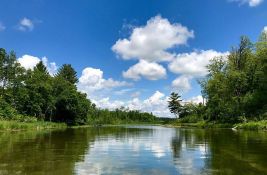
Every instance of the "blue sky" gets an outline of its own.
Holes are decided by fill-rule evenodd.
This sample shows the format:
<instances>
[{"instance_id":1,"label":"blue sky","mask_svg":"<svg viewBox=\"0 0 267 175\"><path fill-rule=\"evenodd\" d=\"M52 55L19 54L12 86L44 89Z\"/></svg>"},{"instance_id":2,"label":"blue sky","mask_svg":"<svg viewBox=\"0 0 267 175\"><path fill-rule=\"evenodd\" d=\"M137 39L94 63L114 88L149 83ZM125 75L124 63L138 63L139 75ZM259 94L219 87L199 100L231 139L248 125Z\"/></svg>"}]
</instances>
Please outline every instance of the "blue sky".
<instances>
[{"instance_id":1,"label":"blue sky","mask_svg":"<svg viewBox=\"0 0 267 175\"><path fill-rule=\"evenodd\" d=\"M0 14L0 46L8 50L15 50L21 64L27 68L32 68L38 61L43 59L52 74L64 63L72 64L77 71L80 81L78 85L80 90L87 93L89 98L93 100L99 107L108 108L113 108L121 106L153 112L159 116L171 116L166 107L166 100L171 91L177 91L181 93L184 100L199 101L200 89L195 79L204 77L206 72L205 67L211 57L226 55L232 46L237 45L240 35L248 35L254 42L267 24L267 2L263 0L204 0L200 1L194 0L167 0L163 1L157 0L76 0L68 0L64 1L56 0L2 0Z\"/></svg>"}]
</instances>

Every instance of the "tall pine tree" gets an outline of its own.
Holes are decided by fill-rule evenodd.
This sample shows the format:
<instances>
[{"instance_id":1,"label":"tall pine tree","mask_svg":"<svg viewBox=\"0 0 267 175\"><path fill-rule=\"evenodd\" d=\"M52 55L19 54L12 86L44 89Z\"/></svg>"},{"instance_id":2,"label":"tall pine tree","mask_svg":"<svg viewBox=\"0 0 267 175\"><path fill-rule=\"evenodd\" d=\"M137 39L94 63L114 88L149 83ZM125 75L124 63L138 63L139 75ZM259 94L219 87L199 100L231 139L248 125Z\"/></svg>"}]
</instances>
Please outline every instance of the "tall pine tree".
<instances>
[{"instance_id":1,"label":"tall pine tree","mask_svg":"<svg viewBox=\"0 0 267 175\"><path fill-rule=\"evenodd\" d=\"M168 100L168 105L170 112L174 114L176 117L177 118L178 118L181 111L182 111L182 107L181 102L183 100L179 99L181 98L180 94L179 96L178 93L172 92L170 98L169 102Z\"/></svg>"},{"instance_id":2,"label":"tall pine tree","mask_svg":"<svg viewBox=\"0 0 267 175\"><path fill-rule=\"evenodd\" d=\"M63 78L65 80L71 83L72 84L74 84L78 82L77 73L74 69L70 64L63 64L63 65L59 70L56 76L57 77Z\"/></svg>"}]
</instances>

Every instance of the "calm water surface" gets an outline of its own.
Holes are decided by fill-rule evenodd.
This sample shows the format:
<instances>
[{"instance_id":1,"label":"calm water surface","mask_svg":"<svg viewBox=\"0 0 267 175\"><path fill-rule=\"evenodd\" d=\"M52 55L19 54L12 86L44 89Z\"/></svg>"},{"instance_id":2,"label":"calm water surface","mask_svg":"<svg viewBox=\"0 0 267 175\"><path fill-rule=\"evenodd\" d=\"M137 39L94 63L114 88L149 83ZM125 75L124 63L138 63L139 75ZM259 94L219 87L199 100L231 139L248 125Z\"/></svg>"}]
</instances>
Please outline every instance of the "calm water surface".
<instances>
[{"instance_id":1,"label":"calm water surface","mask_svg":"<svg viewBox=\"0 0 267 175\"><path fill-rule=\"evenodd\" d=\"M37 175L48 175L52 174L59 175L79 174L83 175L94 174L151 174L155 175L176 174L219 174L248 175L252 174L261 175L267 174L267 132L255 132L235 131L223 129L210 130L192 129L182 129L168 128L153 126L119 126L115 127L86 128L33 132L0 132L0 175L32 174Z\"/></svg>"}]
</instances>

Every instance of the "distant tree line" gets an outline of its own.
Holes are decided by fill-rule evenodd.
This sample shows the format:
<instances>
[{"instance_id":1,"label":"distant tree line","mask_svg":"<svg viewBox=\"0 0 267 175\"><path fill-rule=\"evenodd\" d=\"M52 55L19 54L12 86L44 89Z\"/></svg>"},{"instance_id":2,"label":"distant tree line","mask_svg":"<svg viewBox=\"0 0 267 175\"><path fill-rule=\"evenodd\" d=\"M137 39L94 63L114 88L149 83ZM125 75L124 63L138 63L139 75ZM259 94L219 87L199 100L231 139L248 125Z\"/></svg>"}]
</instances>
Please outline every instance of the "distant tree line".
<instances>
[{"instance_id":1,"label":"distant tree line","mask_svg":"<svg viewBox=\"0 0 267 175\"><path fill-rule=\"evenodd\" d=\"M213 58L208 66L207 66L209 74L203 79L199 81L202 88L202 95L205 100L205 104L195 104L189 103L182 106L179 100L180 96L176 93L172 93L169 103L169 107L171 112L182 118L189 116L210 121L217 121L231 123L240 122L248 120L259 120L267 118L267 32L262 32L258 41L254 44L246 37L241 37L239 45L237 47L233 47L230 53L227 57L219 57Z\"/></svg>"},{"instance_id":2,"label":"distant tree line","mask_svg":"<svg viewBox=\"0 0 267 175\"><path fill-rule=\"evenodd\" d=\"M86 98L86 94L79 92L77 89L76 83L78 82L77 73L70 64L64 64L55 75L51 76L43 62L41 61L32 69L27 70L17 61L15 53L12 50L9 54L2 48L0 48L0 119L6 120L10 120L19 118L20 121L27 121L29 115L30 116L37 120L51 121L56 122L64 122L71 125L75 125L88 124L89 121L93 122L96 121L102 121L102 123L110 123L115 120L147 121L153 120L154 116L148 113L143 113L138 111L124 110L119 110L111 111L99 109L88 99Z\"/></svg>"},{"instance_id":3,"label":"distant tree line","mask_svg":"<svg viewBox=\"0 0 267 175\"><path fill-rule=\"evenodd\" d=\"M141 112L137 110L130 110L126 108L122 107L111 111L112 110L104 109L100 109L94 108L94 110L90 111L88 118L89 119L89 123L92 123L97 125L100 124L112 124L139 123L154 123L158 121L160 121L151 113L145 112Z\"/></svg>"}]
</instances>

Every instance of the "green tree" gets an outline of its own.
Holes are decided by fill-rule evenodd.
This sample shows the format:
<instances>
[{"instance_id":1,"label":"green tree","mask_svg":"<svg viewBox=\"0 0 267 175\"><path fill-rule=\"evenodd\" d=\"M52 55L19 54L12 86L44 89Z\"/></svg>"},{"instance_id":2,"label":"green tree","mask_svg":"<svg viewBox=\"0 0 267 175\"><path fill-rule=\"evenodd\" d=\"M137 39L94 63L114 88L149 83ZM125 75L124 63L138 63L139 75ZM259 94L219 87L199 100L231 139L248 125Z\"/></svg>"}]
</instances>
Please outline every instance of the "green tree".
<instances>
[{"instance_id":1,"label":"green tree","mask_svg":"<svg viewBox=\"0 0 267 175\"><path fill-rule=\"evenodd\" d=\"M181 98L180 94L179 96L178 93L172 92L170 96L170 98L168 102L168 107L171 113L172 113L177 117L175 118L180 117L179 115L182 109L181 101L183 101L179 98Z\"/></svg>"},{"instance_id":2,"label":"green tree","mask_svg":"<svg viewBox=\"0 0 267 175\"><path fill-rule=\"evenodd\" d=\"M258 71L256 71L256 72L258 79L258 85L256 89L253 91L255 92L253 97L254 103L255 101L254 109L258 109L256 110L261 112L259 113L267 113L267 69L267 32L265 31L263 31L260 36L259 39L259 40L256 44L256 55L258 62L257 61L258 67Z\"/></svg>"},{"instance_id":3,"label":"green tree","mask_svg":"<svg viewBox=\"0 0 267 175\"><path fill-rule=\"evenodd\" d=\"M76 86L65 80L59 77L54 78L53 89L53 93L56 98L55 101L55 107L53 121L64 122L68 123L69 125L73 125L86 124L87 122L87 116L91 109L91 104L90 100L87 99L85 94L78 92Z\"/></svg>"},{"instance_id":4,"label":"green tree","mask_svg":"<svg viewBox=\"0 0 267 175\"><path fill-rule=\"evenodd\" d=\"M74 84L78 82L77 73L74 69L70 64L63 64L63 65L59 70L56 76L59 77L60 77L69 82L72 84Z\"/></svg>"},{"instance_id":5,"label":"green tree","mask_svg":"<svg viewBox=\"0 0 267 175\"><path fill-rule=\"evenodd\" d=\"M20 102L16 101L17 94L20 88L23 87L23 82L25 79L25 68L21 67L16 58L15 51L11 51L8 55L4 49L0 49L0 71L1 97L7 101L11 105L16 108L16 106Z\"/></svg>"},{"instance_id":6,"label":"green tree","mask_svg":"<svg viewBox=\"0 0 267 175\"><path fill-rule=\"evenodd\" d=\"M238 47L232 49L232 50L226 59L214 58L208 66L209 74L205 80L201 81L202 92L207 100L206 107L206 119L211 120L219 120L223 122L236 122L262 114L266 105L266 90L266 75L264 72L264 65L266 65L266 34L262 34L258 43L257 42L254 46L247 37L241 37L240 43Z\"/></svg>"},{"instance_id":7,"label":"green tree","mask_svg":"<svg viewBox=\"0 0 267 175\"><path fill-rule=\"evenodd\" d=\"M8 102L15 108L17 108L17 106L20 102L17 99L18 93L20 90L24 86L23 82L25 81L26 75L25 77L26 71L23 67L22 68L19 62L17 61L15 52L11 51L9 55L8 56L6 70L6 90L5 97Z\"/></svg>"},{"instance_id":8,"label":"green tree","mask_svg":"<svg viewBox=\"0 0 267 175\"><path fill-rule=\"evenodd\" d=\"M51 109L53 105L54 107L54 97L52 94L52 78L49 74L46 67L45 66L41 60L34 68L33 71L28 71L27 79L25 82L26 86L25 87L26 89L22 92L20 93L25 96L23 96L23 100L24 104L21 110L25 114L30 115L43 119L50 115Z\"/></svg>"},{"instance_id":9,"label":"green tree","mask_svg":"<svg viewBox=\"0 0 267 175\"><path fill-rule=\"evenodd\" d=\"M6 63L7 55L5 49L1 48L0 49L0 77L1 93L1 98L4 94L4 89L6 78L5 69L6 71Z\"/></svg>"}]
</instances>

